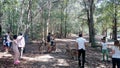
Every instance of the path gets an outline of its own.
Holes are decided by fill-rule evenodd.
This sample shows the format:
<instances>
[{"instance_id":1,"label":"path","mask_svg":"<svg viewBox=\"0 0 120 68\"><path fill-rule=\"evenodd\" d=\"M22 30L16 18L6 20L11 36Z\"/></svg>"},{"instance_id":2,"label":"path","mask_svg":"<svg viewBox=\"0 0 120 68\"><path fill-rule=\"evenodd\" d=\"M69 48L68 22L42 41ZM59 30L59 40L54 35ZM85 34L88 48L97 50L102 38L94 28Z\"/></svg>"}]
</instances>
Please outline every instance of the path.
<instances>
[{"instance_id":1,"label":"path","mask_svg":"<svg viewBox=\"0 0 120 68\"><path fill-rule=\"evenodd\" d=\"M18 66L14 66L13 63L13 59L11 55L12 54L6 54L1 51L0 52L0 68L78 68L78 63L77 65L78 61L76 60L74 60L72 59L64 53L65 49L64 51L64 45L65 47L66 43L72 46L74 46L74 44L73 44L75 40L74 39L70 39L71 38L67 39L57 39L57 51L55 53L45 54L40 54L38 50L38 44L34 43L30 43L26 45L26 53L24 55L23 59L22 59L20 64ZM86 61L85 68L111 68L111 59L110 62L105 62L101 61L102 54L101 53L100 48L93 48L89 46L87 46L86 49ZM0 49L2 48L1 46Z\"/></svg>"}]
</instances>

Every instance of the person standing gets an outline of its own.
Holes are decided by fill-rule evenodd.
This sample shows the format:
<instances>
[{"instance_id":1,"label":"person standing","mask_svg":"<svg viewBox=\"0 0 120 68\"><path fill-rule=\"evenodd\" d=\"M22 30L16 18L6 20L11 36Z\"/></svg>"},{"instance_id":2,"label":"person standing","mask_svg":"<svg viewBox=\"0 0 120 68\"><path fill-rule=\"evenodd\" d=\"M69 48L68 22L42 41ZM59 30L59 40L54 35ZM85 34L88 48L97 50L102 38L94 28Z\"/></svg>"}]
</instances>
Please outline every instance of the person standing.
<instances>
[{"instance_id":1,"label":"person standing","mask_svg":"<svg viewBox=\"0 0 120 68\"><path fill-rule=\"evenodd\" d=\"M86 43L87 42L85 38L82 37L82 34L79 34L79 36L76 40L77 44L76 43L78 50L78 61L79 67L80 67L84 68L85 60L85 49L86 51L85 47ZM82 54L82 58L81 60L81 56ZM82 59L82 63L81 65L81 61Z\"/></svg>"},{"instance_id":2,"label":"person standing","mask_svg":"<svg viewBox=\"0 0 120 68\"><path fill-rule=\"evenodd\" d=\"M107 59L108 62L108 44L106 43L106 39L104 38L100 40L103 42L101 42L102 48L103 60L104 62L105 60L105 55Z\"/></svg>"},{"instance_id":3,"label":"person standing","mask_svg":"<svg viewBox=\"0 0 120 68\"><path fill-rule=\"evenodd\" d=\"M117 40L115 41L114 42L114 46L112 48L112 63L113 67L111 68L116 68L117 65L117 68L120 68L120 44L118 40Z\"/></svg>"},{"instance_id":4,"label":"person standing","mask_svg":"<svg viewBox=\"0 0 120 68\"><path fill-rule=\"evenodd\" d=\"M47 49L48 47L47 52L51 52L51 33L48 33L47 40Z\"/></svg>"},{"instance_id":5,"label":"person standing","mask_svg":"<svg viewBox=\"0 0 120 68\"><path fill-rule=\"evenodd\" d=\"M11 41L10 36L10 32L7 32L4 38L6 39L4 39L5 41L4 40L6 46L5 48L5 51L8 53L11 46Z\"/></svg>"},{"instance_id":6,"label":"person standing","mask_svg":"<svg viewBox=\"0 0 120 68\"><path fill-rule=\"evenodd\" d=\"M25 53L25 40L22 34L23 33L19 33L19 36L17 38L19 51L20 51L20 58L22 58L23 54L24 51Z\"/></svg>"},{"instance_id":7,"label":"person standing","mask_svg":"<svg viewBox=\"0 0 120 68\"><path fill-rule=\"evenodd\" d=\"M13 42L12 48L14 53L13 57L14 61L14 64L19 64L20 63L19 58L20 54L18 49L17 36L18 35L14 35L13 38L12 44Z\"/></svg>"}]
</instances>

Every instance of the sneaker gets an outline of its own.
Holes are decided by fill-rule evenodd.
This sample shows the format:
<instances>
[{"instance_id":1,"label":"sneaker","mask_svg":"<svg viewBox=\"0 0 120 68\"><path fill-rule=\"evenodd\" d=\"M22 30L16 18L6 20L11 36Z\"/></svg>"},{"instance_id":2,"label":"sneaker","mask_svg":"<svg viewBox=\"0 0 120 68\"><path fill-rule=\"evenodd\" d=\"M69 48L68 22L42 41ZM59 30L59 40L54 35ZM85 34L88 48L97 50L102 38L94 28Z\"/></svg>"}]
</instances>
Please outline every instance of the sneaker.
<instances>
[{"instance_id":1,"label":"sneaker","mask_svg":"<svg viewBox=\"0 0 120 68\"><path fill-rule=\"evenodd\" d=\"M19 62L21 61L17 60L18 63L21 63Z\"/></svg>"},{"instance_id":2,"label":"sneaker","mask_svg":"<svg viewBox=\"0 0 120 68\"><path fill-rule=\"evenodd\" d=\"M18 60L13 63L16 65L20 63L21 62Z\"/></svg>"}]
</instances>

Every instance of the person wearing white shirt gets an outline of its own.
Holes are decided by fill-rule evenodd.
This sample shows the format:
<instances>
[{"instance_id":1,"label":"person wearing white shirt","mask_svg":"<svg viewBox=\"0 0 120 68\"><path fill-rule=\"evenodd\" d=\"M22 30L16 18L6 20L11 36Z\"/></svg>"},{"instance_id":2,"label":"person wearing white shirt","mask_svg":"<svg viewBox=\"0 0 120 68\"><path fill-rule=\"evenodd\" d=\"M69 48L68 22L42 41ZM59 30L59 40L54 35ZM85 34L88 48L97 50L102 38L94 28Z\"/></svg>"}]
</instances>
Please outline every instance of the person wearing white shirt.
<instances>
[{"instance_id":1,"label":"person wearing white shirt","mask_svg":"<svg viewBox=\"0 0 120 68\"><path fill-rule=\"evenodd\" d=\"M22 58L25 46L25 40L22 34L23 33L19 33L19 36L17 37L19 50L20 50L20 58Z\"/></svg>"},{"instance_id":2,"label":"person wearing white shirt","mask_svg":"<svg viewBox=\"0 0 120 68\"><path fill-rule=\"evenodd\" d=\"M102 40L101 45L102 45L102 49L103 59L104 62L105 59L105 55L107 59L108 62L108 44L107 44L105 39L104 38L100 40Z\"/></svg>"},{"instance_id":3,"label":"person wearing white shirt","mask_svg":"<svg viewBox=\"0 0 120 68\"><path fill-rule=\"evenodd\" d=\"M114 46L112 48L112 63L113 67L111 68L116 68L117 65L117 68L120 68L120 44L118 40L117 40L115 41L114 42Z\"/></svg>"},{"instance_id":4,"label":"person wearing white shirt","mask_svg":"<svg viewBox=\"0 0 120 68\"><path fill-rule=\"evenodd\" d=\"M86 51L85 47L86 41L87 43L86 39L83 38L81 33L80 35L79 33L79 37L76 39L78 51L78 59L79 63L78 61L79 67L80 67L84 68L85 58L85 49ZM82 56L82 65L81 62L81 54Z\"/></svg>"},{"instance_id":5,"label":"person wearing white shirt","mask_svg":"<svg viewBox=\"0 0 120 68\"><path fill-rule=\"evenodd\" d=\"M6 45L5 51L8 52L10 47L11 47L11 41L10 36L10 32L7 32L6 35L6 43L5 41Z\"/></svg>"}]
</instances>

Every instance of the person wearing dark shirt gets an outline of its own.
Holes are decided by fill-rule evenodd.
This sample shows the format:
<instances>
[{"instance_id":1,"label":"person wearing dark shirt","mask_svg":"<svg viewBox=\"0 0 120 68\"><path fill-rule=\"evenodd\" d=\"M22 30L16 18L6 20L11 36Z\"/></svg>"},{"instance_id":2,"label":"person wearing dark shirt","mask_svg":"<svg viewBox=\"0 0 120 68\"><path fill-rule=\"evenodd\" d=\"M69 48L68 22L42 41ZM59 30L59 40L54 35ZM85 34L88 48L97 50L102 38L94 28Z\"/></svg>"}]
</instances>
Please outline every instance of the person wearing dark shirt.
<instances>
[{"instance_id":1,"label":"person wearing dark shirt","mask_svg":"<svg viewBox=\"0 0 120 68\"><path fill-rule=\"evenodd\" d=\"M50 52L51 50L51 45L50 47L51 41L51 33L48 33L47 40L47 49L48 47L47 52Z\"/></svg>"}]
</instances>

